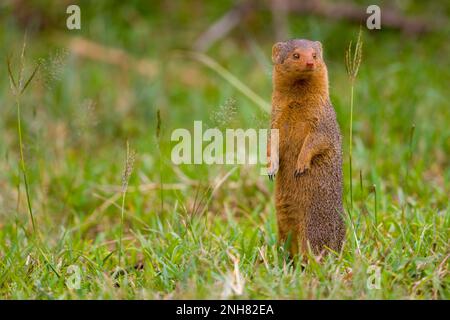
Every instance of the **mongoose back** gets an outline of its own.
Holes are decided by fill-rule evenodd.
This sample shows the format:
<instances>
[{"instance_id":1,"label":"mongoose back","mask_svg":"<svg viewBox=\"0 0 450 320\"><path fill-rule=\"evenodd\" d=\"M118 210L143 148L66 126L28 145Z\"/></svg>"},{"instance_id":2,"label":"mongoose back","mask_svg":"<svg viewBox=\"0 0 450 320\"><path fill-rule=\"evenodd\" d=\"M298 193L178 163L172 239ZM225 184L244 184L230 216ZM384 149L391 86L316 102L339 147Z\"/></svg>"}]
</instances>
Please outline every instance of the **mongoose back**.
<instances>
[{"instance_id":1,"label":"mongoose back","mask_svg":"<svg viewBox=\"0 0 450 320\"><path fill-rule=\"evenodd\" d=\"M327 247L335 251L340 251L345 234L345 228L342 216L342 161L341 136L334 109L329 98L327 68L323 60L321 42L296 39L277 43L272 47L273 73L273 85L271 129L278 129L279 143L278 148L270 149L270 139L268 145L269 167L268 173L271 181L276 174L275 199L280 242L289 243L291 255L306 253L309 246L315 254L326 253Z\"/></svg>"}]
</instances>

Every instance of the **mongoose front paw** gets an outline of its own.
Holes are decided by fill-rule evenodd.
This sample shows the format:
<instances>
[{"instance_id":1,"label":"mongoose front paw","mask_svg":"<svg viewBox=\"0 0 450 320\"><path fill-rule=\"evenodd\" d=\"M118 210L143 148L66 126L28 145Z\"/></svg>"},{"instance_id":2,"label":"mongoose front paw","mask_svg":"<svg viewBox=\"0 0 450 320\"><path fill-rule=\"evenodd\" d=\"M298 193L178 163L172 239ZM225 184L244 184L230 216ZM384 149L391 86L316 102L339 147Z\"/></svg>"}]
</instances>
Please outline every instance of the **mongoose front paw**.
<instances>
[{"instance_id":1,"label":"mongoose front paw","mask_svg":"<svg viewBox=\"0 0 450 320\"><path fill-rule=\"evenodd\" d=\"M278 163L270 162L270 164L268 170L268 176L271 181L275 178L276 174L277 173L279 168Z\"/></svg>"},{"instance_id":2,"label":"mongoose front paw","mask_svg":"<svg viewBox=\"0 0 450 320\"><path fill-rule=\"evenodd\" d=\"M302 175L306 173L310 168L310 166L308 165L298 165L294 173L294 177L297 178L298 178Z\"/></svg>"}]
</instances>

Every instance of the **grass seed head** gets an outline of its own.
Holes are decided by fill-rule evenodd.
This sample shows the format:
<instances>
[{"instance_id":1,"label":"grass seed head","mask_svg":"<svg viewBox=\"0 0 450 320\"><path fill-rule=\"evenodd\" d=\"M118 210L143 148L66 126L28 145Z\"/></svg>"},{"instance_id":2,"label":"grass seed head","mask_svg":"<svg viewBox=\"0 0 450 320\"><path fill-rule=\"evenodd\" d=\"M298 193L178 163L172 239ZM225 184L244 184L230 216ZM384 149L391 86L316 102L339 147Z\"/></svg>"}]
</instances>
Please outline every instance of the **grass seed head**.
<instances>
[{"instance_id":1,"label":"grass seed head","mask_svg":"<svg viewBox=\"0 0 450 320\"><path fill-rule=\"evenodd\" d=\"M357 76L361 62L362 58L362 47L363 43L362 38L362 29L360 28L356 44L353 49L353 45L352 40L349 44L349 46L346 51L345 60L347 73L352 83L353 84Z\"/></svg>"},{"instance_id":2,"label":"grass seed head","mask_svg":"<svg viewBox=\"0 0 450 320\"><path fill-rule=\"evenodd\" d=\"M124 170L122 176L122 192L126 192L126 190L128 186L129 180L133 170L135 158L135 152L134 150L130 150L128 140L127 142L127 147L126 160Z\"/></svg>"}]
</instances>

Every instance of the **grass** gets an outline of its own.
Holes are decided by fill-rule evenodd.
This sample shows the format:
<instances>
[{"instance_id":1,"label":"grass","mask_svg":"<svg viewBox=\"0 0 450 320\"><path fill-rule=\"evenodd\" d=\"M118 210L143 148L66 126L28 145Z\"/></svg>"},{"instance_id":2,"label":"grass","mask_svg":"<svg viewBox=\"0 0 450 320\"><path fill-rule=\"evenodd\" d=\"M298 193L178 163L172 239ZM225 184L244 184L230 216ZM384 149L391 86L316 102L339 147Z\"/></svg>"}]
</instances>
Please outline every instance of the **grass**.
<instances>
[{"instance_id":1,"label":"grass","mask_svg":"<svg viewBox=\"0 0 450 320\"><path fill-rule=\"evenodd\" d=\"M123 250L122 244L123 238L124 223L125 213L125 206L126 196L128 188L129 180L132 173L135 157L134 151L130 151L129 143L127 140L126 149L126 159L124 169L122 175L122 189L121 215L120 232L118 253L118 258L119 266L121 266Z\"/></svg>"},{"instance_id":2,"label":"grass","mask_svg":"<svg viewBox=\"0 0 450 320\"><path fill-rule=\"evenodd\" d=\"M347 71L348 76L350 81L350 118L349 141L349 183L350 205L350 210L354 209L353 208L353 195L352 162L353 135L353 117L354 95L354 89L357 76L361 62L362 58L362 44L363 44L361 36L362 32L361 26L360 28L357 41L354 49L352 46L352 42L350 42L349 46L346 52L345 59L345 63Z\"/></svg>"},{"instance_id":3,"label":"grass","mask_svg":"<svg viewBox=\"0 0 450 320\"><path fill-rule=\"evenodd\" d=\"M162 19L161 8L155 8L147 17L129 7L117 16L107 8L84 8L83 18L90 22L77 34L107 45L123 48L131 55L154 60L164 65L165 74L147 79L131 70L83 59L70 53L59 59L64 46L47 33L34 33L27 41L27 63L42 62L34 80L21 97L21 134L17 133L16 97L9 92L9 78L6 72L0 79L2 104L0 125L0 299L99 299L176 298L423 299L450 299L450 218L449 197L450 111L447 92L450 49L443 32L430 34L418 41L388 30L364 33L364 58L354 90L354 113L351 118L348 102L348 81L344 63L345 50L357 27L316 18L291 18L292 34L321 40L329 70L331 98L344 136L344 153L348 156L350 123L353 127L352 156L354 175L349 175L349 162L344 166L346 190L353 184L353 215L347 219L347 238L342 254L331 254L320 261L312 258L304 270L291 264L278 244L272 184L254 166L174 166L170 160L172 130L181 127L192 129L194 120L203 120L206 126L212 126L211 114L224 113L223 106L233 98L233 117L225 126L266 128L269 124L264 101L270 102L271 87L269 54L272 42L263 26L248 32L252 39L251 45L235 33L214 46L208 53L218 67L212 70L189 57L168 54L173 50L183 48L211 22L206 17L219 17L225 8L207 6L204 12L193 12L187 21L183 15L173 15L172 25ZM0 49L0 62L22 45L23 30L14 19L3 15L1 20L0 39L8 45L8 53ZM25 162L34 217L41 240L39 249L29 235L30 219L26 198L19 197L17 186L22 174L20 148ZM128 174L123 175L123 145L127 139L139 155ZM80 269L80 288L71 289L67 282L72 280L74 265ZM370 289L375 269L380 271L380 289ZM132 29L123 27L128 18L140 26ZM346 192L344 201L349 208L350 194ZM139 39L160 38L157 43Z\"/></svg>"},{"instance_id":4,"label":"grass","mask_svg":"<svg viewBox=\"0 0 450 320\"><path fill-rule=\"evenodd\" d=\"M37 66L26 81L24 77L25 59L26 38L24 40L20 57L20 65L18 73L18 77L17 81L16 81L12 72L11 62L8 58L7 63L7 67L10 83L12 94L14 95L16 107L17 117L17 134L19 142L20 167L23 177L27 202L28 210L32 224L33 232L36 233L36 226L31 203L30 197L28 180L23 148L23 140L21 120L21 97L33 79L40 65ZM20 180L18 186L19 193L20 191Z\"/></svg>"}]
</instances>

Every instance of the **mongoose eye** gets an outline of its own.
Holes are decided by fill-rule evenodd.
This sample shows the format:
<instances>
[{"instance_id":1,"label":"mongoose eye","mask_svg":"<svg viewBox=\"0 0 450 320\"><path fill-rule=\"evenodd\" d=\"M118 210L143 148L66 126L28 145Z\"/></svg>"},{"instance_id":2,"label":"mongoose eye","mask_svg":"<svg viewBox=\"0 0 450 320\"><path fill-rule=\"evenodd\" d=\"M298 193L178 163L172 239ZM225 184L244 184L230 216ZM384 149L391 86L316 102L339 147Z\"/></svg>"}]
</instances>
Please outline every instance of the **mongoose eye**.
<instances>
[{"instance_id":1,"label":"mongoose eye","mask_svg":"<svg viewBox=\"0 0 450 320\"><path fill-rule=\"evenodd\" d=\"M315 53L313 53L313 58L316 59L317 58L317 54Z\"/></svg>"},{"instance_id":2,"label":"mongoose eye","mask_svg":"<svg viewBox=\"0 0 450 320\"><path fill-rule=\"evenodd\" d=\"M294 59L299 59L300 57L301 56L297 53L294 53L293 56Z\"/></svg>"}]
</instances>

